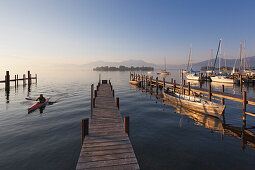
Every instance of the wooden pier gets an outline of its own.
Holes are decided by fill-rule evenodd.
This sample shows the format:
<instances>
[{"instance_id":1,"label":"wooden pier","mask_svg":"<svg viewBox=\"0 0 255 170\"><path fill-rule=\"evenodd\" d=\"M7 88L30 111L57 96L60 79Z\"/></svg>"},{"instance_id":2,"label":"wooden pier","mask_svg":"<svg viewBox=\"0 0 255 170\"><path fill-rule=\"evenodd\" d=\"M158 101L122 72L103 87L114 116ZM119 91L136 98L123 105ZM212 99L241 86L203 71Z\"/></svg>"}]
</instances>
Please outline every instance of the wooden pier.
<instances>
[{"instance_id":1,"label":"wooden pier","mask_svg":"<svg viewBox=\"0 0 255 170\"><path fill-rule=\"evenodd\" d=\"M82 147L76 169L78 170L83 169L140 169L128 135L129 133L129 117L125 117L123 123L122 117L119 111L119 98L114 99L114 91L110 82L111 81L102 80L102 84L98 83L96 90L94 92L94 85L91 86L91 120L85 119L82 122Z\"/></svg>"}]
</instances>

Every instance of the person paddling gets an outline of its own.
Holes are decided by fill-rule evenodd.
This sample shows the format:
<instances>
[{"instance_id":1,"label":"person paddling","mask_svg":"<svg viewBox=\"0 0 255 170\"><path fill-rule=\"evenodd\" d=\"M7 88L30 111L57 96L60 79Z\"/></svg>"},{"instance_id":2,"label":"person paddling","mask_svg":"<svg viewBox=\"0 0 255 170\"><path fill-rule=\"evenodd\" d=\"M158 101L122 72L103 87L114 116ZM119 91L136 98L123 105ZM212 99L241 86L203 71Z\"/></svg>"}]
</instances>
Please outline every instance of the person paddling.
<instances>
[{"instance_id":1,"label":"person paddling","mask_svg":"<svg viewBox=\"0 0 255 170\"><path fill-rule=\"evenodd\" d=\"M40 94L40 97L39 97L35 100L39 102L37 103L43 103L47 100L43 97L43 94Z\"/></svg>"}]
</instances>

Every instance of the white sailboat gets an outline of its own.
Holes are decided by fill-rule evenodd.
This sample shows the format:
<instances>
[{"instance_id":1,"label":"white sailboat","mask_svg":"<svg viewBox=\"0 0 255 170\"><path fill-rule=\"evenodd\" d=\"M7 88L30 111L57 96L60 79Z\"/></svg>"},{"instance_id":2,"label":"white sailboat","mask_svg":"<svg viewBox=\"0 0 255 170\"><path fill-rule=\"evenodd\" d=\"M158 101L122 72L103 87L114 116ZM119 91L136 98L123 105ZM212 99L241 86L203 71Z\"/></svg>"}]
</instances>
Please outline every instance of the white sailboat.
<instances>
[{"instance_id":1,"label":"white sailboat","mask_svg":"<svg viewBox=\"0 0 255 170\"><path fill-rule=\"evenodd\" d=\"M186 78L189 80L195 80L200 81L200 76L198 75L199 71L193 71L192 68L192 45L191 43L190 51L189 60L187 68L186 72L187 70L188 72L186 73ZM189 68L189 63L190 65L191 70L189 71L188 70Z\"/></svg>"},{"instance_id":2,"label":"white sailboat","mask_svg":"<svg viewBox=\"0 0 255 170\"><path fill-rule=\"evenodd\" d=\"M210 77L212 81L212 82L227 83L233 84L237 82L232 78L231 78L226 74L221 74L221 49L222 37L220 40L218 49L214 65L215 68L215 64L217 60L218 54L219 51L219 74L217 75L213 75ZM214 67L213 69L212 73L214 71Z\"/></svg>"},{"instance_id":3,"label":"white sailboat","mask_svg":"<svg viewBox=\"0 0 255 170\"><path fill-rule=\"evenodd\" d=\"M160 72L156 73L159 75L166 76L166 75L170 75L170 72L167 72L166 69L166 56L164 61L165 65L165 69Z\"/></svg>"}]
</instances>

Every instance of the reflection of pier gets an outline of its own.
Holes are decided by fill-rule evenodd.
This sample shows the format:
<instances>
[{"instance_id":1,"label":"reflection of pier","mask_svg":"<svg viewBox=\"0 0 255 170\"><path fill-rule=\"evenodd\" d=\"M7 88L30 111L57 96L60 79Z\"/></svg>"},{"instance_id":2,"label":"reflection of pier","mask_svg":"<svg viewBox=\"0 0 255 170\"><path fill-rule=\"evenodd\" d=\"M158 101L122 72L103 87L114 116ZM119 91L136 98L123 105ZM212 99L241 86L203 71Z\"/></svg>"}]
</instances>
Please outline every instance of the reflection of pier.
<instances>
[{"instance_id":1,"label":"reflection of pier","mask_svg":"<svg viewBox=\"0 0 255 170\"><path fill-rule=\"evenodd\" d=\"M6 99L6 103L9 103L9 99L11 84L11 82L14 82L15 92L16 90L19 86L19 81L20 81L24 82L21 84L23 84L23 88L26 86L24 85L28 85L28 97L31 90L32 79L36 79L35 80L37 84L37 74L35 74L35 78L34 76L33 78L31 74L29 70L28 72L28 74L27 78L25 74L23 74L23 78L19 78L18 74L16 75L15 75L14 79L9 78L11 77L8 70L7 72L6 70L5 80L0 81L0 83L5 83L5 91Z\"/></svg>"}]
</instances>

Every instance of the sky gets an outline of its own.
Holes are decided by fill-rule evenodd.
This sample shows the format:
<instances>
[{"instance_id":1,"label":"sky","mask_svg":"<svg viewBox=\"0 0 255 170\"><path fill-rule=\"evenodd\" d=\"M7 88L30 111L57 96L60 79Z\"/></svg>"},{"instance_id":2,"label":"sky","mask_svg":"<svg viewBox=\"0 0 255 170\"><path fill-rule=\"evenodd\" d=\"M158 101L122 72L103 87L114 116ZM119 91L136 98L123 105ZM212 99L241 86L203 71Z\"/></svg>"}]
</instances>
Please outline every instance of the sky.
<instances>
[{"instance_id":1,"label":"sky","mask_svg":"<svg viewBox=\"0 0 255 170\"><path fill-rule=\"evenodd\" d=\"M0 67L14 68L20 66L25 67L60 64L83 64L99 60L110 61L120 61L132 59L141 59L145 61L157 64L162 64L166 56L168 64L181 64L187 62L191 43L193 50L192 58L194 62L205 60L210 57L210 49L213 48L215 55L219 40L222 36L222 51L225 52L227 58L236 58L239 54L239 48L240 42L246 40L247 44L246 55L251 56L255 55L255 36L254 31L255 25L254 0L180 0L176 1L166 0L48 0L0 0Z\"/></svg>"}]
</instances>

